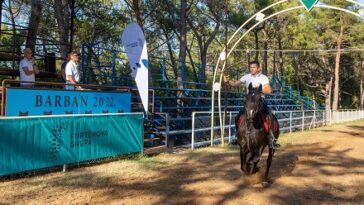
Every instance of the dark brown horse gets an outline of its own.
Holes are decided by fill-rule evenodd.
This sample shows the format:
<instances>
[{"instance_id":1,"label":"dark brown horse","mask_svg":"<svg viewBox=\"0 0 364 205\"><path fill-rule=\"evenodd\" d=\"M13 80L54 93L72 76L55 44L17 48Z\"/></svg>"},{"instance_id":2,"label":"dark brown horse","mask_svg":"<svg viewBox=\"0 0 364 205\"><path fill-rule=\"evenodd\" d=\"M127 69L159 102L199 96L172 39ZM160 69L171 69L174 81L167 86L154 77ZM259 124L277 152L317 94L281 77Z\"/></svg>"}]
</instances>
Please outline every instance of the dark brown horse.
<instances>
[{"instance_id":1,"label":"dark brown horse","mask_svg":"<svg viewBox=\"0 0 364 205\"><path fill-rule=\"evenodd\" d=\"M240 147L241 169L245 174L250 175L254 174L259 171L258 163L265 148L269 143L269 134L273 134L273 136L278 140L279 132L279 127L277 119L273 114L267 114L263 112L262 86L254 89L250 83L245 108L245 112L242 112L237 116L236 125L238 139L238 143ZM269 152L265 174L265 182L268 182L268 177L269 171L272 161L275 150L269 147Z\"/></svg>"}]
</instances>

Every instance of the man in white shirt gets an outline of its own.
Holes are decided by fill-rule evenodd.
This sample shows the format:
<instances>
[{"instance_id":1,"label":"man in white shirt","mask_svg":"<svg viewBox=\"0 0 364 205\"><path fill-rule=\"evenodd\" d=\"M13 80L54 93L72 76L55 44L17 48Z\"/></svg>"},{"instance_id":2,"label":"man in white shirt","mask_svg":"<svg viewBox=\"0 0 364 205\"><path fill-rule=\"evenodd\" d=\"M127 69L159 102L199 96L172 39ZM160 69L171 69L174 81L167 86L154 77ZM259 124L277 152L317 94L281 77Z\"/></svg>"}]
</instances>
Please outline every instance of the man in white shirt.
<instances>
[{"instance_id":1,"label":"man in white shirt","mask_svg":"<svg viewBox=\"0 0 364 205\"><path fill-rule=\"evenodd\" d=\"M230 80L230 79L228 75L224 75L224 82L229 84L231 86L235 87L239 86L243 83L246 83L247 93L249 84L252 84L253 87L258 87L262 84L262 88L263 100L265 94L269 94L272 93L272 89L270 85L269 86L269 81L268 77L261 73L260 70L260 65L258 61L253 61L249 63L250 73L245 75L238 80ZM276 149L281 145L277 144L276 140L272 134L269 134L270 140L270 146L274 149ZM270 111L264 100L263 101L263 106L262 110L264 114L269 115L273 117L273 115ZM243 110L242 113L245 113L245 110ZM240 112L239 114L237 117L240 117Z\"/></svg>"},{"instance_id":2,"label":"man in white shirt","mask_svg":"<svg viewBox=\"0 0 364 205\"><path fill-rule=\"evenodd\" d=\"M29 48L25 48L24 51L24 58L20 61L19 66L20 81L24 81L33 82L35 81L35 75L39 74L39 71L34 59L32 56L32 50ZM33 87L34 85L34 83L28 83L22 82L19 84L23 87Z\"/></svg>"},{"instance_id":3,"label":"man in white shirt","mask_svg":"<svg viewBox=\"0 0 364 205\"><path fill-rule=\"evenodd\" d=\"M78 66L79 56L77 52L74 51L70 53L70 59L66 66L65 70L66 78L66 84L74 84L72 85L67 85L64 87L68 90L74 90L75 88L75 86L74 85L79 83L80 77L78 69Z\"/></svg>"}]
</instances>

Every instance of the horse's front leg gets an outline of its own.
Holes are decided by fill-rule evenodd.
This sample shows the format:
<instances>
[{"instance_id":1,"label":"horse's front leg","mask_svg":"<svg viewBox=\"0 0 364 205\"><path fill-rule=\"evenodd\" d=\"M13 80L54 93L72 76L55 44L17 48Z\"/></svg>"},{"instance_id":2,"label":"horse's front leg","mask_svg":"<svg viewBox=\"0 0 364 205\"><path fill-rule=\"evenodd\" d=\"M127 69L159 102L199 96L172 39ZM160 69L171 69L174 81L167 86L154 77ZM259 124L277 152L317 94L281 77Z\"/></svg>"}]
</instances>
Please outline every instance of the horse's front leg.
<instances>
[{"instance_id":1,"label":"horse's front leg","mask_svg":"<svg viewBox=\"0 0 364 205\"><path fill-rule=\"evenodd\" d=\"M268 181L268 176L270 167L272 163L272 159L275 152L275 150L271 148L269 148L269 154L267 159L266 170L264 178L265 178L265 181Z\"/></svg>"},{"instance_id":2,"label":"horse's front leg","mask_svg":"<svg viewBox=\"0 0 364 205\"><path fill-rule=\"evenodd\" d=\"M241 170L245 173L247 173L246 164L246 153L245 153L243 148L241 146L240 149L240 154L241 166Z\"/></svg>"}]
</instances>

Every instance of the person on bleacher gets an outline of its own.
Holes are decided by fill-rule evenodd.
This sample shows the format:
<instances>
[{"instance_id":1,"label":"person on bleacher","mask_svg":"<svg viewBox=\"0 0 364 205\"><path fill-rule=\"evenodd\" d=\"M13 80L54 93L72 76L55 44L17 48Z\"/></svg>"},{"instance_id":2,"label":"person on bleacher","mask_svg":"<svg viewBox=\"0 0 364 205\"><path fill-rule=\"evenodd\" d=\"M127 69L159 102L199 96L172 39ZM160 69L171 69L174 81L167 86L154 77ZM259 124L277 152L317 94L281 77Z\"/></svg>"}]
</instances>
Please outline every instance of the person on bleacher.
<instances>
[{"instance_id":1,"label":"person on bleacher","mask_svg":"<svg viewBox=\"0 0 364 205\"><path fill-rule=\"evenodd\" d=\"M67 85L65 86L66 90L74 90L75 88L75 86L74 85L79 83L80 77L79 71L78 69L79 55L76 51L72 51L70 54L70 59L65 68L66 79L66 83ZM78 86L77 89L80 89Z\"/></svg>"},{"instance_id":2,"label":"person on bleacher","mask_svg":"<svg viewBox=\"0 0 364 205\"><path fill-rule=\"evenodd\" d=\"M34 83L28 83L30 82L34 82L35 80L35 75L39 74L39 71L37 65L36 65L34 57L32 57L32 50L29 48L25 48L24 51L24 58L20 61L19 66L20 81L29 81L27 82L22 82L19 84L23 87L27 87L29 88L34 87Z\"/></svg>"},{"instance_id":3,"label":"person on bleacher","mask_svg":"<svg viewBox=\"0 0 364 205\"><path fill-rule=\"evenodd\" d=\"M245 75L238 80L230 80L230 78L228 75L224 75L224 82L229 84L231 86L235 87L239 86L244 83L246 84L247 91L248 93L248 87L251 82L253 87L259 87L261 84L262 86L263 103L262 112L267 116L274 116L271 112L264 99L264 95L266 94L270 94L272 93L272 89L269 83L269 80L267 76L261 73L259 61L253 61L248 63L250 64L249 65L250 73ZM277 149L280 146L272 134L269 134L270 138L271 145L270 145L273 149ZM243 114L245 113L245 109L244 109L237 115L237 119L238 118Z\"/></svg>"}]
</instances>

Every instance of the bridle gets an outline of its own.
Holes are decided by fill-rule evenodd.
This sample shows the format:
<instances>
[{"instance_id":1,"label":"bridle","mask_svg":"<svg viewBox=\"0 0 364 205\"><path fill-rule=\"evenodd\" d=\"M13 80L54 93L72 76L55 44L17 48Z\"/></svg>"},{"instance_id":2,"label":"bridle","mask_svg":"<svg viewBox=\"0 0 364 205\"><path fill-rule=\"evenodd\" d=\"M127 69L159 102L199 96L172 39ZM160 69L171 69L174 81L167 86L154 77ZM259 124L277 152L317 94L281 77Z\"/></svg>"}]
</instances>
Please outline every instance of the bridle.
<instances>
[{"instance_id":1,"label":"bridle","mask_svg":"<svg viewBox=\"0 0 364 205\"><path fill-rule=\"evenodd\" d=\"M253 112L251 114L252 117L248 119L247 120L251 122L252 122L257 113L260 113L258 112L262 111L263 107L263 99L264 98L260 97L258 102L257 103L259 104L253 107L257 109L253 109ZM252 90L252 93L249 92L248 95L253 95L253 96L257 94L259 95L263 94L261 92L256 90ZM248 112L248 110L245 111Z\"/></svg>"}]
</instances>

